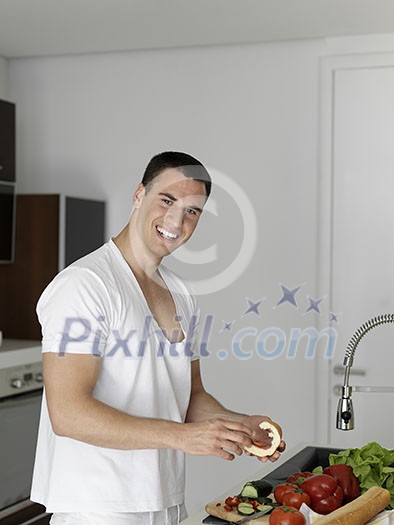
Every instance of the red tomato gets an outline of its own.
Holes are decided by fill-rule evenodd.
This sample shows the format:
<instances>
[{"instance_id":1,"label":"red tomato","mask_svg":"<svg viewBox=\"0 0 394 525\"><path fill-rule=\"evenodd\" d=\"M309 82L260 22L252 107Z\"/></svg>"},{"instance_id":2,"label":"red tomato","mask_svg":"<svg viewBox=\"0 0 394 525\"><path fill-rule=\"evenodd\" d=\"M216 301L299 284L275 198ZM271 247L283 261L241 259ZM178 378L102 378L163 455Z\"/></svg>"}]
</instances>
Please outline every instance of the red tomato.
<instances>
[{"instance_id":1,"label":"red tomato","mask_svg":"<svg viewBox=\"0 0 394 525\"><path fill-rule=\"evenodd\" d=\"M296 509L300 509L301 505L304 503L310 507L311 503L311 499L309 495L301 489L298 488L284 493L282 500L284 505L296 508Z\"/></svg>"},{"instance_id":2,"label":"red tomato","mask_svg":"<svg viewBox=\"0 0 394 525\"><path fill-rule=\"evenodd\" d=\"M307 478L313 476L312 472L306 471L299 471L290 476L286 479L286 483L295 483L299 485Z\"/></svg>"},{"instance_id":3,"label":"red tomato","mask_svg":"<svg viewBox=\"0 0 394 525\"><path fill-rule=\"evenodd\" d=\"M300 487L296 484L287 483L283 483L276 486L274 490L274 495L275 501L281 505L282 505L283 501L283 495L287 492L291 491Z\"/></svg>"},{"instance_id":4,"label":"red tomato","mask_svg":"<svg viewBox=\"0 0 394 525\"><path fill-rule=\"evenodd\" d=\"M306 520L304 516L301 512L294 508L286 506L282 506L274 509L270 515L269 521L269 525L306 525Z\"/></svg>"},{"instance_id":5,"label":"red tomato","mask_svg":"<svg viewBox=\"0 0 394 525\"><path fill-rule=\"evenodd\" d=\"M311 497L313 499L322 499L334 493L338 485L336 480L331 476L325 474L321 474L309 478L303 482L301 488L307 492Z\"/></svg>"},{"instance_id":6,"label":"red tomato","mask_svg":"<svg viewBox=\"0 0 394 525\"><path fill-rule=\"evenodd\" d=\"M225 503L227 505L231 507L236 506L242 501L236 496L230 497L230 496L226 498Z\"/></svg>"}]
</instances>

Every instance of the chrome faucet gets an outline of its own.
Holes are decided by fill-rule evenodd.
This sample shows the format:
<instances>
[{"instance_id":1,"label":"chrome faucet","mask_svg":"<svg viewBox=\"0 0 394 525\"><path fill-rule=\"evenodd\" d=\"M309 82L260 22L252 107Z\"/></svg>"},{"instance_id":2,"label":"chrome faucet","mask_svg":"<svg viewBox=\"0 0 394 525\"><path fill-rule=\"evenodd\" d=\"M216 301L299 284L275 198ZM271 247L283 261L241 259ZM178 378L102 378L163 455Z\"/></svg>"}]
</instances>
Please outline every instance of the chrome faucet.
<instances>
[{"instance_id":1,"label":"chrome faucet","mask_svg":"<svg viewBox=\"0 0 394 525\"><path fill-rule=\"evenodd\" d=\"M349 378L356 348L363 337L371 330L380 325L388 323L394 323L394 314L385 314L373 318L364 323L352 336L348 344L343 363L345 367L344 378L344 382L342 388L342 394L339 400L337 411L336 428L340 430L354 430L354 411L351 396L353 392L367 392L394 393L394 387L353 386L349 386Z\"/></svg>"}]
</instances>

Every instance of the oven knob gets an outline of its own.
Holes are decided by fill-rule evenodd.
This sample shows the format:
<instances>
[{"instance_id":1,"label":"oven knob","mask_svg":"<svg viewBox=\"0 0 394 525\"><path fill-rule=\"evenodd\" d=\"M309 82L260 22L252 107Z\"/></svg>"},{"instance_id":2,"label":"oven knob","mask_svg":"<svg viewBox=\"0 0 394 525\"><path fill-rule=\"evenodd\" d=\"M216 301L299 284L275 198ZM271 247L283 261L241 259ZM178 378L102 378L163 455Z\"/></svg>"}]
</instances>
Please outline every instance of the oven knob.
<instances>
[{"instance_id":1,"label":"oven knob","mask_svg":"<svg viewBox=\"0 0 394 525\"><path fill-rule=\"evenodd\" d=\"M19 389L23 387L24 386L24 382L20 378L16 378L11 380L11 387L17 389Z\"/></svg>"},{"instance_id":2,"label":"oven knob","mask_svg":"<svg viewBox=\"0 0 394 525\"><path fill-rule=\"evenodd\" d=\"M40 372L35 375L35 381L38 383L42 383L43 381L43 374Z\"/></svg>"}]
</instances>

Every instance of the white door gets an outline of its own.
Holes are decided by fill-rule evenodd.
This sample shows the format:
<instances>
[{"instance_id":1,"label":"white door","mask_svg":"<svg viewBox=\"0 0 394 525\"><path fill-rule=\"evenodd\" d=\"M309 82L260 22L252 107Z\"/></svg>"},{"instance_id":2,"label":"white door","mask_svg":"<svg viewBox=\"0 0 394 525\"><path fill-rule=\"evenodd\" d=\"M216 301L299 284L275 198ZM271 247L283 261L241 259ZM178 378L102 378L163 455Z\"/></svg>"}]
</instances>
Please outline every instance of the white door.
<instances>
[{"instance_id":1,"label":"white door","mask_svg":"<svg viewBox=\"0 0 394 525\"><path fill-rule=\"evenodd\" d=\"M352 393L355 417L355 429L351 431L336 431L335 422L338 395L333 393L334 386L343 384L343 376L335 373L336 367L342 365L346 347L353 333L367 320L381 314L394 312L394 57L390 55L362 57L345 57L331 60L324 65L322 78L323 98L322 147L322 205L321 286L329 286L331 311L339 317L332 324L338 335L334 358L320 367L323 378L319 406L321 429L319 438L342 447L353 447L376 441L389 448L394 448L393 432L394 394L368 393ZM356 349L352 370L364 375L351 375L350 385L394 386L394 324L376 327L364 337Z\"/></svg>"}]
</instances>

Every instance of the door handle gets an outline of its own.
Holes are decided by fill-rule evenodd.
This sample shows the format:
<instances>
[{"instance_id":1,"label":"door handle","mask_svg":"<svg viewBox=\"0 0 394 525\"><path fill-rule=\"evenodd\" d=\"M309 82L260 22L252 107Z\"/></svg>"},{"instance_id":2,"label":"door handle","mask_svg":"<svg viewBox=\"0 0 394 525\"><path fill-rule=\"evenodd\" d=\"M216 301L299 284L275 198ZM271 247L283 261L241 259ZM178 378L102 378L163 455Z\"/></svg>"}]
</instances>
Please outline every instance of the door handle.
<instances>
[{"instance_id":1,"label":"door handle","mask_svg":"<svg viewBox=\"0 0 394 525\"><path fill-rule=\"evenodd\" d=\"M394 386L351 386L351 392L376 393L394 393ZM336 396L341 397L343 389L343 385L337 384L333 388L333 392Z\"/></svg>"},{"instance_id":2,"label":"door handle","mask_svg":"<svg viewBox=\"0 0 394 525\"><path fill-rule=\"evenodd\" d=\"M366 371L365 369L351 367L350 370L350 374L355 375L361 376L365 376L367 372ZM339 375L343 376L345 371L346 367L342 365L335 365L333 368L333 372L335 375Z\"/></svg>"}]
</instances>

